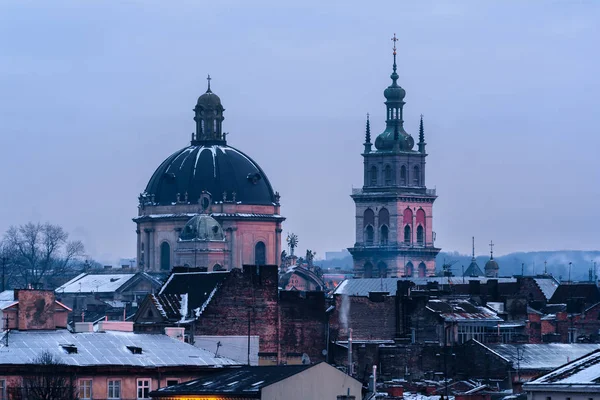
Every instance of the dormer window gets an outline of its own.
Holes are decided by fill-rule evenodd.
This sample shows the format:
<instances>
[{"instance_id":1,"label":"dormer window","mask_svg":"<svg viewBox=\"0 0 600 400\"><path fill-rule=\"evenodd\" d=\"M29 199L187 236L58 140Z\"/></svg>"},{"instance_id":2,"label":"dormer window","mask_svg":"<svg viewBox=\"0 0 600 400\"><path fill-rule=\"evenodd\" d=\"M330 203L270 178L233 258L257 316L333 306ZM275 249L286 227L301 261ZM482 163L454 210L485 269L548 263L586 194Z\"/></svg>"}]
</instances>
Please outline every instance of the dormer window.
<instances>
[{"instance_id":1,"label":"dormer window","mask_svg":"<svg viewBox=\"0 0 600 400\"><path fill-rule=\"evenodd\" d=\"M141 347L133 346L127 346L128 350L131 351L132 354L142 354L142 349Z\"/></svg>"}]
</instances>

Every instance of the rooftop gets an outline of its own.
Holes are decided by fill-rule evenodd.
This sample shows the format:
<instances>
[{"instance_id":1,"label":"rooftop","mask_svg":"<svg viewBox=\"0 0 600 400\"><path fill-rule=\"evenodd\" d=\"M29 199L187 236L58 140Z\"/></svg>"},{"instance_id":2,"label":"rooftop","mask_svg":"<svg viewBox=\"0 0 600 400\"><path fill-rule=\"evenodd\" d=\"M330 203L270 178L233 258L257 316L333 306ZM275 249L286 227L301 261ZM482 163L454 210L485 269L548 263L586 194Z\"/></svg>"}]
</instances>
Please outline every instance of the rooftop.
<instances>
[{"instance_id":1,"label":"rooftop","mask_svg":"<svg viewBox=\"0 0 600 400\"><path fill-rule=\"evenodd\" d=\"M252 396L258 395L263 388L277 382L299 373L314 366L315 365L288 365L286 366L249 366L235 367L217 371L199 379L180 384L159 389L151 394L152 397L166 397L174 394L181 395L190 395L195 394L212 395L216 394Z\"/></svg>"},{"instance_id":2,"label":"rooftop","mask_svg":"<svg viewBox=\"0 0 600 400\"><path fill-rule=\"evenodd\" d=\"M55 290L55 292L60 294L91 293L109 293L117 291L135 277L137 275L132 273L126 274L97 274L83 273L64 284ZM140 273L145 275L150 279L154 280L155 279L146 274Z\"/></svg>"},{"instance_id":3,"label":"rooftop","mask_svg":"<svg viewBox=\"0 0 600 400\"><path fill-rule=\"evenodd\" d=\"M538 386L542 387L549 385L565 385L570 388L581 385L595 387L594 392L598 392L600 388L600 350L597 350L592 353L571 362L561 367L530 382L527 386L533 387Z\"/></svg>"},{"instance_id":4,"label":"rooftop","mask_svg":"<svg viewBox=\"0 0 600 400\"><path fill-rule=\"evenodd\" d=\"M0 365L17 365L32 364L44 351L48 351L59 358L62 363L73 366L100 366L105 365L150 367L179 366L204 366L209 367L229 365L235 365L239 363L227 358L215 357L213 353L195 347L165 335L155 334L136 334L128 332L78 333L72 333L66 330L54 331L10 331L9 336L9 347L5 346L5 340L0 340ZM141 349L141 354L135 354L133 349Z\"/></svg>"},{"instance_id":5,"label":"rooftop","mask_svg":"<svg viewBox=\"0 0 600 400\"><path fill-rule=\"evenodd\" d=\"M591 352L600 349L600 344L572 344L551 343L547 344L488 344L483 346L488 348L506 360L512 362L515 369L519 361L520 369L543 370L548 371Z\"/></svg>"}]
</instances>

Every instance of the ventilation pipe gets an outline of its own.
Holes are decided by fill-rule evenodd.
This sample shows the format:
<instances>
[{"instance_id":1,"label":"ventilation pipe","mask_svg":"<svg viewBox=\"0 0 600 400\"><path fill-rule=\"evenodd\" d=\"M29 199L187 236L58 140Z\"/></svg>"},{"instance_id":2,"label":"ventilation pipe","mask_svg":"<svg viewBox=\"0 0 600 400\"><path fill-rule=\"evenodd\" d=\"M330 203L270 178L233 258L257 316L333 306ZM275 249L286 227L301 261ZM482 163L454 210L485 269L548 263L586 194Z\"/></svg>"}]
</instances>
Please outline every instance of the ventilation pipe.
<instances>
[{"instance_id":1,"label":"ventilation pipe","mask_svg":"<svg viewBox=\"0 0 600 400\"><path fill-rule=\"evenodd\" d=\"M352 345L352 329L349 329L348 346L348 375L353 376L353 372Z\"/></svg>"}]
</instances>

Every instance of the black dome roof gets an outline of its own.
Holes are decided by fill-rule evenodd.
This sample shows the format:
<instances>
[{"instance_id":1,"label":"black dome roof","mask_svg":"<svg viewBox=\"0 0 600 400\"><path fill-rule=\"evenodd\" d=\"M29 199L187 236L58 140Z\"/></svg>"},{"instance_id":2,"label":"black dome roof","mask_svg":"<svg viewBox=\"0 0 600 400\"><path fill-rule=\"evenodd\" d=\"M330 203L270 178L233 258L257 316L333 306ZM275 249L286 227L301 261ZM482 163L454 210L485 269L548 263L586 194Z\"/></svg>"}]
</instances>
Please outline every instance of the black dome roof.
<instances>
[{"instance_id":1,"label":"black dome roof","mask_svg":"<svg viewBox=\"0 0 600 400\"><path fill-rule=\"evenodd\" d=\"M153 174L146 188L146 195L154 197L154 203L161 205L169 205L176 202L178 193L182 202L187 192L189 203L196 203L204 190L212 195L213 201L219 201L223 199L223 193L226 192L227 200L231 201L235 192L235 201L245 204L268 205L275 203L274 193L266 175L258 165L249 157L237 149L224 145L192 145L176 152L166 159Z\"/></svg>"}]
</instances>

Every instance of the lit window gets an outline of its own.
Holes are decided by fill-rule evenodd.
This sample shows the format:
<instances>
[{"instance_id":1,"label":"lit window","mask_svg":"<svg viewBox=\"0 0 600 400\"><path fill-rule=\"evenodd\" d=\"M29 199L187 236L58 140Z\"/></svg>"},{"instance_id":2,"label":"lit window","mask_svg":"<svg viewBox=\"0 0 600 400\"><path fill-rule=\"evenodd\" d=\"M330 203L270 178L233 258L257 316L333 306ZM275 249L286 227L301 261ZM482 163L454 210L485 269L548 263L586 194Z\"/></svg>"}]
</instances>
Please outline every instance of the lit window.
<instances>
[{"instance_id":1,"label":"lit window","mask_svg":"<svg viewBox=\"0 0 600 400\"><path fill-rule=\"evenodd\" d=\"M107 398L110 399L120 399L121 397L121 381L119 380L109 380L108 383L108 394Z\"/></svg>"},{"instance_id":2,"label":"lit window","mask_svg":"<svg viewBox=\"0 0 600 400\"><path fill-rule=\"evenodd\" d=\"M138 379L137 382L137 398L140 399L147 399L149 398L150 388L150 379Z\"/></svg>"},{"instance_id":3,"label":"lit window","mask_svg":"<svg viewBox=\"0 0 600 400\"><path fill-rule=\"evenodd\" d=\"M92 380L90 379L87 379L83 380L79 380L79 399L92 399Z\"/></svg>"}]
</instances>

